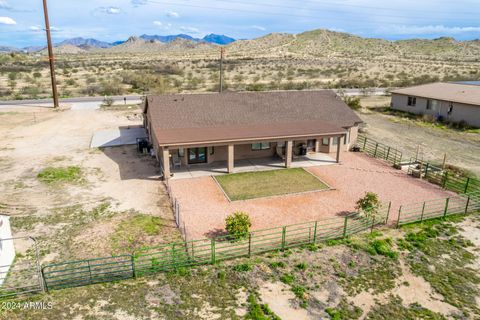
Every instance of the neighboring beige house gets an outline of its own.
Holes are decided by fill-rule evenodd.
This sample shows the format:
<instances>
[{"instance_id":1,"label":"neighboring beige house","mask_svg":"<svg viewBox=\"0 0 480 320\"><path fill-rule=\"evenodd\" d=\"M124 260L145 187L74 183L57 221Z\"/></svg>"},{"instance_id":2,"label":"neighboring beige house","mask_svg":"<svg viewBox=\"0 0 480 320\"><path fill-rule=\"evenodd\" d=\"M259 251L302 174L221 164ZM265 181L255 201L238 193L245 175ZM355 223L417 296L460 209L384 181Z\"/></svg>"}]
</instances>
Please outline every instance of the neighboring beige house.
<instances>
[{"instance_id":1,"label":"neighboring beige house","mask_svg":"<svg viewBox=\"0 0 480 320\"><path fill-rule=\"evenodd\" d=\"M347 151L357 138L358 126L362 121L332 90L316 91L235 92L196 94L173 94L148 96L145 101L144 110L144 124L157 158L162 164L164 177L171 177L171 165L182 166L191 166L225 160L226 172L234 172L234 161L239 159L277 157L284 159L286 167L290 167L294 155L310 152L334 153L339 162L341 151Z\"/></svg>"},{"instance_id":2,"label":"neighboring beige house","mask_svg":"<svg viewBox=\"0 0 480 320\"><path fill-rule=\"evenodd\" d=\"M398 110L418 114L425 114L430 115L439 120L454 122L464 122L469 125L475 127L480 127L480 85L455 83L435 83L400 89L392 91L392 97L391 108Z\"/></svg>"}]
</instances>

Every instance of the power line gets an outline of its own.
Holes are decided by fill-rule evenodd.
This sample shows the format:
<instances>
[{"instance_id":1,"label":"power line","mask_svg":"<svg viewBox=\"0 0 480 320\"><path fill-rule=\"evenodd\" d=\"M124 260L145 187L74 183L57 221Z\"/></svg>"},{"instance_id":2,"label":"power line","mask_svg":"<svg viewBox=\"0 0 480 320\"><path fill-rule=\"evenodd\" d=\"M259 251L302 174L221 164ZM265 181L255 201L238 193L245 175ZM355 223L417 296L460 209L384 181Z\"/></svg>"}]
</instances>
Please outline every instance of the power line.
<instances>
[{"instance_id":1,"label":"power line","mask_svg":"<svg viewBox=\"0 0 480 320\"><path fill-rule=\"evenodd\" d=\"M260 11L244 9L234 9L222 7L216 7L200 5L180 3L176 2L175 3L171 2L163 1L147 0L147 2L152 4L169 5L197 8L217 10L233 12L237 13L240 12L272 16L282 16L304 18L317 19L335 21L335 22L340 21L352 22L352 19L347 19L328 17L320 17L312 15L300 14L283 13L277 12L264 11ZM363 21L362 24L366 24L377 25L381 23L383 25L397 25L400 23L395 23L390 20L382 21L378 20L374 22L372 21ZM365 14L361 14L367 17L370 18L373 16L384 17L386 15ZM400 18L408 18L412 16L399 16L397 16ZM352 14L359 14L361 13L352 12ZM454 21L459 22L456 18ZM440 21L448 20L444 19ZM232 1L228 1L229 3ZM442 22L435 22L440 23Z\"/></svg>"},{"instance_id":2,"label":"power line","mask_svg":"<svg viewBox=\"0 0 480 320\"><path fill-rule=\"evenodd\" d=\"M257 6L272 7L290 9L304 9L310 11L326 12L327 11L334 12L338 12L339 9L336 10L331 8L330 9L310 8L302 8L298 6L291 6L274 4L258 3L230 0L211 0L213 1L225 3L235 3L239 4ZM376 10L393 11L396 9L388 8L379 8L370 6L366 6L350 5L340 3L335 7L348 7L369 9ZM404 18L407 16L385 14L378 15L378 16L387 17L391 17ZM452 14L452 12L430 11L429 9L428 13L447 14ZM330 6L334 4L326 3L317 3L310 1L307 3L314 3L318 5L323 5ZM416 12L425 14L426 12L423 10L410 10L409 8L408 12ZM471 14L475 15L475 21L480 13L468 12L470 13L457 13L460 14ZM408 17L411 18L424 18L424 16L413 16L409 14ZM308 1L302 1L303 4ZM458 21L458 19L454 19L454 21ZM371 15L370 13L367 15Z\"/></svg>"}]
</instances>

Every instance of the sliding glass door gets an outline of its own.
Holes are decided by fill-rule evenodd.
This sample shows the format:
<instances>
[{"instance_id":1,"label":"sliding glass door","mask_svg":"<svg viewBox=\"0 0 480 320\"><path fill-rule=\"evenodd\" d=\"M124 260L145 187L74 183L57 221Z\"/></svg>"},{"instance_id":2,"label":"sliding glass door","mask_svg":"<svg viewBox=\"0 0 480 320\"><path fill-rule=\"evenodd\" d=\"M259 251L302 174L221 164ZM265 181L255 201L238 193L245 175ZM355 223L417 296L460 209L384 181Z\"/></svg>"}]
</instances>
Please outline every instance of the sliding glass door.
<instances>
[{"instance_id":1,"label":"sliding glass door","mask_svg":"<svg viewBox=\"0 0 480 320\"><path fill-rule=\"evenodd\" d=\"M189 148L188 151L188 162L189 164L206 163L207 161L207 148L205 147L201 147L199 148Z\"/></svg>"}]
</instances>

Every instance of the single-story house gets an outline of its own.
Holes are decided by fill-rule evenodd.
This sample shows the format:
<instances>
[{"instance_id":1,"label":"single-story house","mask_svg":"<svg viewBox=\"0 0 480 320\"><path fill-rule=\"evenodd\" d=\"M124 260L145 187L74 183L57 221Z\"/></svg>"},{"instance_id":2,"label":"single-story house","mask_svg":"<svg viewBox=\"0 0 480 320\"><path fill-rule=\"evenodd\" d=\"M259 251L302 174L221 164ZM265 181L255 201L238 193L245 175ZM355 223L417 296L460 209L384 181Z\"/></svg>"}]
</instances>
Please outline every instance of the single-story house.
<instances>
[{"instance_id":1,"label":"single-story house","mask_svg":"<svg viewBox=\"0 0 480 320\"><path fill-rule=\"evenodd\" d=\"M476 84L458 83L433 83L431 84L421 85L392 91L392 97L391 106L393 109L412 113L430 115L439 120L454 122L463 122L474 127L480 127L480 85Z\"/></svg>"},{"instance_id":2,"label":"single-story house","mask_svg":"<svg viewBox=\"0 0 480 320\"><path fill-rule=\"evenodd\" d=\"M338 163L341 151L348 151L356 139L359 125L362 121L333 91L327 90L313 91L234 92L192 94L171 94L147 96L144 103L144 125L155 154L160 162L165 178L171 177L171 165L192 166L202 163L210 163L218 161L226 161L226 172L234 172L234 161L241 159L271 157L278 156L285 160L285 167L290 167L293 156L307 152L335 153Z\"/></svg>"}]
</instances>

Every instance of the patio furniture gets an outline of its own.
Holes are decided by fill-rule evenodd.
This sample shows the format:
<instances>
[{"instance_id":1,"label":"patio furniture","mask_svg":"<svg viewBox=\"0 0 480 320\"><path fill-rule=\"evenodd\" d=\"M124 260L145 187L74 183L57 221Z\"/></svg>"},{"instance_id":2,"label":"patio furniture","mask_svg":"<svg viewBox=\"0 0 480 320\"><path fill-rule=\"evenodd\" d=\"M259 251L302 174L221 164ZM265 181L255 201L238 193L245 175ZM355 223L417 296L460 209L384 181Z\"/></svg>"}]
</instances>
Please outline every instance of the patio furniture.
<instances>
[{"instance_id":1,"label":"patio furniture","mask_svg":"<svg viewBox=\"0 0 480 320\"><path fill-rule=\"evenodd\" d=\"M172 160L173 166L174 168L178 167L179 169L181 166L181 161L177 154L173 154L172 156Z\"/></svg>"}]
</instances>

